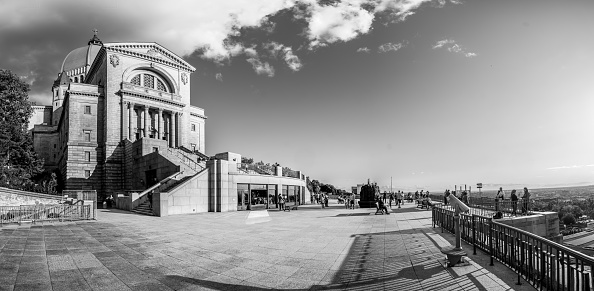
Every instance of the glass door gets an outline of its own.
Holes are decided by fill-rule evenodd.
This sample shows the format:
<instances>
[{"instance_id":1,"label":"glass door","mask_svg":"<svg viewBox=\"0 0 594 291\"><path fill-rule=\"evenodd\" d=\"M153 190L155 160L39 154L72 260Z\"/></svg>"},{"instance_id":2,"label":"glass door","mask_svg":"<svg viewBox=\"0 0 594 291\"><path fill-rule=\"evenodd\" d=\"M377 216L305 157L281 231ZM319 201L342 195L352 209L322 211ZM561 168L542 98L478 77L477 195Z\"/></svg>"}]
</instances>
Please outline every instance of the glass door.
<instances>
[{"instance_id":1,"label":"glass door","mask_svg":"<svg viewBox=\"0 0 594 291\"><path fill-rule=\"evenodd\" d=\"M237 184L237 210L248 210L249 206L249 199L248 184Z\"/></svg>"}]
</instances>

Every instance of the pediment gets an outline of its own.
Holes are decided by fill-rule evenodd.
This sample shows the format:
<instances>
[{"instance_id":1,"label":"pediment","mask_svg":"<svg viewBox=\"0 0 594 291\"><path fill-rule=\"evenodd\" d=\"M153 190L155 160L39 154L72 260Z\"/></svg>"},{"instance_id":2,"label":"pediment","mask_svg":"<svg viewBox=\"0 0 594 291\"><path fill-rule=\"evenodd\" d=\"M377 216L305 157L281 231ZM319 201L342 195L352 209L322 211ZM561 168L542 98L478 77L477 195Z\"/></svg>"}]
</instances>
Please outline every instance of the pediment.
<instances>
[{"instance_id":1,"label":"pediment","mask_svg":"<svg viewBox=\"0 0 594 291\"><path fill-rule=\"evenodd\" d=\"M160 60L168 63L172 63L185 68L191 71L195 71L195 68L189 64L180 57L158 44L154 43L109 43L104 45L105 47L122 53L134 55L134 56L144 58L150 61L156 61Z\"/></svg>"}]
</instances>

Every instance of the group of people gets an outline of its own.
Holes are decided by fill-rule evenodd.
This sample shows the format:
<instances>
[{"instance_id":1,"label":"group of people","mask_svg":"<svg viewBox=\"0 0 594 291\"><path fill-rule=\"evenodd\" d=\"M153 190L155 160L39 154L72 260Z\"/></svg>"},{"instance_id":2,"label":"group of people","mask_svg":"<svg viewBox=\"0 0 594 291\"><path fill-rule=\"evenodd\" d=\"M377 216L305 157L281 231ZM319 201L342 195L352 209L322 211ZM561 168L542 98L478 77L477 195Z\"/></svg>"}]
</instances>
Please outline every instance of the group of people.
<instances>
[{"instance_id":1,"label":"group of people","mask_svg":"<svg viewBox=\"0 0 594 291\"><path fill-rule=\"evenodd\" d=\"M529 210L529 202L531 195L526 186L523 189L524 192L522 197L519 198L516 193L516 188L511 191L509 200L511 200L512 212L513 215L517 215L518 202L520 198L522 199L522 204L521 213L526 214ZM505 201L506 199L505 195L505 191L500 187L496 195L496 204L498 208L500 203Z\"/></svg>"},{"instance_id":2,"label":"group of people","mask_svg":"<svg viewBox=\"0 0 594 291\"><path fill-rule=\"evenodd\" d=\"M328 207L328 201L329 197L327 194L319 193L313 196L314 199L317 204L321 204L323 210L326 207Z\"/></svg>"}]
</instances>

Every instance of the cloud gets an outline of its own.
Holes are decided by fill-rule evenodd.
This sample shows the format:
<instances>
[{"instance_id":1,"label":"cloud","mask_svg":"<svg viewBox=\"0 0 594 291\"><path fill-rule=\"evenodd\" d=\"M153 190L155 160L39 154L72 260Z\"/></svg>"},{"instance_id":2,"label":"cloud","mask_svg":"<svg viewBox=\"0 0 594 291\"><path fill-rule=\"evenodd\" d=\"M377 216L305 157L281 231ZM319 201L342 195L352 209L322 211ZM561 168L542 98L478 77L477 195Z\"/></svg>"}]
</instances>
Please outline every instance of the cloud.
<instances>
[{"instance_id":1,"label":"cloud","mask_svg":"<svg viewBox=\"0 0 594 291\"><path fill-rule=\"evenodd\" d=\"M292 48L276 42L269 42L265 46L271 54L273 56L282 58L290 69L294 71L299 71L303 66L301 61L293 52Z\"/></svg>"},{"instance_id":2,"label":"cloud","mask_svg":"<svg viewBox=\"0 0 594 291\"><path fill-rule=\"evenodd\" d=\"M263 62L261 61L257 58L250 58L246 61L253 65L252 66L255 72L259 75L266 75L269 77L273 77L275 73L274 67L273 67L267 62Z\"/></svg>"},{"instance_id":3,"label":"cloud","mask_svg":"<svg viewBox=\"0 0 594 291\"><path fill-rule=\"evenodd\" d=\"M378 48L378 52L381 53L385 53L391 51L397 51L403 47L405 46L406 42L398 43L389 43L391 42L380 45Z\"/></svg>"},{"instance_id":4,"label":"cloud","mask_svg":"<svg viewBox=\"0 0 594 291\"><path fill-rule=\"evenodd\" d=\"M362 47L362 48L357 49L357 52L368 53L370 52L370 49L366 47Z\"/></svg>"},{"instance_id":5,"label":"cloud","mask_svg":"<svg viewBox=\"0 0 594 291\"><path fill-rule=\"evenodd\" d=\"M433 47L433 49L435 49L443 47L443 46L448 44L455 43L455 41L454 40L444 39L445 40L438 41Z\"/></svg>"},{"instance_id":6,"label":"cloud","mask_svg":"<svg viewBox=\"0 0 594 291\"><path fill-rule=\"evenodd\" d=\"M309 7L309 13L310 13L308 29L308 37L310 41L310 47L313 48L337 42L345 42L353 39L361 34L365 34L369 32L374 18L374 13L366 10L361 7L360 3L349 3L349 1L337 3L333 5L320 5L316 3L312 3Z\"/></svg>"},{"instance_id":7,"label":"cloud","mask_svg":"<svg viewBox=\"0 0 594 291\"><path fill-rule=\"evenodd\" d=\"M473 52L469 52L455 41L456 40L450 39L445 39L443 40L437 41L435 45L434 44L433 49L437 49L444 48L453 53L460 54L464 56L470 58L475 57L478 55L477 54Z\"/></svg>"},{"instance_id":8,"label":"cloud","mask_svg":"<svg viewBox=\"0 0 594 291\"><path fill-rule=\"evenodd\" d=\"M562 166L546 168L548 170L553 170L570 169L575 169L587 167L594 167L594 164L590 164L586 165L578 165L566 166Z\"/></svg>"},{"instance_id":9,"label":"cloud","mask_svg":"<svg viewBox=\"0 0 594 291\"><path fill-rule=\"evenodd\" d=\"M223 82L223 78L222 73L216 73L215 78L217 81Z\"/></svg>"},{"instance_id":10,"label":"cloud","mask_svg":"<svg viewBox=\"0 0 594 291\"><path fill-rule=\"evenodd\" d=\"M264 66L268 63L263 56L256 57L254 51L283 28L277 16L301 26L303 43L288 45L287 41L283 42L282 59L292 71L298 71L304 66L299 56L299 47L313 49L341 42L347 42L371 31L373 22L378 20L402 21L414 14L426 3L434 3L438 0L347 0L325 3L315 0L236 0L232 1L206 0L199 1L181 0L173 2L142 0L119 1L115 0L95 1L77 1L57 0L53 1L32 0L28 1L3 1L0 13L0 64L21 76L27 76L32 86L32 95L45 95L40 99L49 98L48 89L56 78L62 61L71 50L84 46L91 37L93 28L99 29L99 37L105 42L156 42L181 56L196 56L222 64L229 63L232 58L255 59L249 62L256 65L259 60ZM247 30L259 30L258 38L242 35ZM128 13L137 10L142 6L142 13Z\"/></svg>"}]
</instances>

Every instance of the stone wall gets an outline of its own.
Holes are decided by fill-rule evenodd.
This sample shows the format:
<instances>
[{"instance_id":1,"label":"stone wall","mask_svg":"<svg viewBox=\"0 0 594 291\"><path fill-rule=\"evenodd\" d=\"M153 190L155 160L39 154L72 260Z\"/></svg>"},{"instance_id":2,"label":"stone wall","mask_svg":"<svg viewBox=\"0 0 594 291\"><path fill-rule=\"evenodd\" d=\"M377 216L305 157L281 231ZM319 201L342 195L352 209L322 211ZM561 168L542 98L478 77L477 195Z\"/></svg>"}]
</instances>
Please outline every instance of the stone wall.
<instances>
[{"instance_id":1,"label":"stone wall","mask_svg":"<svg viewBox=\"0 0 594 291\"><path fill-rule=\"evenodd\" d=\"M562 240L562 236L559 231L559 219L556 212L536 212L534 215L528 216L506 218L495 220L498 222L515 227L556 242L560 242Z\"/></svg>"},{"instance_id":2,"label":"stone wall","mask_svg":"<svg viewBox=\"0 0 594 291\"><path fill-rule=\"evenodd\" d=\"M30 205L34 205L39 203L46 204L58 204L61 199L61 196L55 196L55 198L42 198L50 195L47 195L17 190L0 187L0 206L9 206Z\"/></svg>"},{"instance_id":3,"label":"stone wall","mask_svg":"<svg viewBox=\"0 0 594 291\"><path fill-rule=\"evenodd\" d=\"M173 189L169 192L155 193L153 200L154 205L153 206L154 211L157 216L165 216L179 214L197 213L209 211L209 169L206 169L195 175L181 185Z\"/></svg>"}]
</instances>

